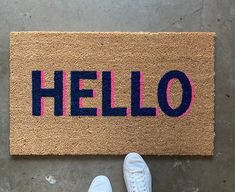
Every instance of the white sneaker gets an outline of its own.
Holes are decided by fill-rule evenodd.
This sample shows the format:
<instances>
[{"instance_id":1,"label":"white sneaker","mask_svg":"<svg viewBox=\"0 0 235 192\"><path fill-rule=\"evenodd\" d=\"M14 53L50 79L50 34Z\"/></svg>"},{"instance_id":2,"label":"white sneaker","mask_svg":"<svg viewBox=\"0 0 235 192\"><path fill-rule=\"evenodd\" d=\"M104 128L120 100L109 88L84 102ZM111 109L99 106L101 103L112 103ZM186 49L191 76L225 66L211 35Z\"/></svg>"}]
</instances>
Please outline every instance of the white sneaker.
<instances>
[{"instance_id":1,"label":"white sneaker","mask_svg":"<svg viewBox=\"0 0 235 192\"><path fill-rule=\"evenodd\" d=\"M125 158L123 166L123 170L124 178L127 189L128 192L152 192L152 182L151 175L149 169L147 165L143 159L139 154L135 153L129 153Z\"/></svg>"},{"instance_id":2,"label":"white sneaker","mask_svg":"<svg viewBox=\"0 0 235 192\"><path fill-rule=\"evenodd\" d=\"M89 188L88 192L112 192L112 189L111 184L109 180L106 176L101 175L96 177L95 177L92 182Z\"/></svg>"}]
</instances>

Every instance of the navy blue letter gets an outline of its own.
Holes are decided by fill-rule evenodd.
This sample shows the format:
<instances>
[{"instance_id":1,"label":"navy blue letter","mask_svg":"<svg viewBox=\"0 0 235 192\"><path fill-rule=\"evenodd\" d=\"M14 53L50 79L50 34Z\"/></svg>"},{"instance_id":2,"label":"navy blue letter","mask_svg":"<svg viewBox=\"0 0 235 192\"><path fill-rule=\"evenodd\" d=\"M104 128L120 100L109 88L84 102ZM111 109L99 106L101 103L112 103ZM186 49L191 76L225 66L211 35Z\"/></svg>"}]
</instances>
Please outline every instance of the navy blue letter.
<instances>
[{"instance_id":1,"label":"navy blue letter","mask_svg":"<svg viewBox=\"0 0 235 192\"><path fill-rule=\"evenodd\" d=\"M71 74L71 115L74 116L96 116L97 114L97 108L82 108L80 99L84 98L85 97L93 97L93 90L91 89L80 89L81 80L85 79L89 79L93 80L97 79L97 75L96 71L72 71Z\"/></svg>"},{"instance_id":2,"label":"navy blue letter","mask_svg":"<svg viewBox=\"0 0 235 192\"><path fill-rule=\"evenodd\" d=\"M141 87L141 83L143 83L144 82L140 82L141 77L141 73L137 71L138 72L132 72L131 77L131 112L132 116L156 116L156 108L152 108L142 107L141 104L141 93L142 95L140 88Z\"/></svg>"},{"instance_id":3,"label":"navy blue letter","mask_svg":"<svg viewBox=\"0 0 235 192\"><path fill-rule=\"evenodd\" d=\"M54 97L54 115L57 116L62 116L63 114L63 71L55 71L54 74L54 88L43 88L42 85L42 80L44 81L44 79L42 79L42 73L41 71L32 71L32 109L33 107L32 112L34 116L38 116L42 115L41 112L43 106L41 106L41 99L44 97Z\"/></svg>"},{"instance_id":4,"label":"navy blue letter","mask_svg":"<svg viewBox=\"0 0 235 192\"><path fill-rule=\"evenodd\" d=\"M158 86L158 99L159 105L162 111L166 114L171 117L178 117L182 115L189 109L192 99L192 87L190 81L186 75L182 72L177 70L173 70L166 73L161 79ZM181 104L175 109L172 109L169 104L167 100L167 91L168 83L173 79L178 79L180 82L182 86L182 91L183 91Z\"/></svg>"},{"instance_id":5,"label":"navy blue letter","mask_svg":"<svg viewBox=\"0 0 235 192\"><path fill-rule=\"evenodd\" d=\"M112 79L111 72L107 71L103 71L105 72L102 72L102 115L105 116L126 116L127 114L127 108L121 107L116 107L112 106L112 99L114 99L112 96L112 92L115 90L112 90L112 86L114 82L112 82Z\"/></svg>"}]
</instances>

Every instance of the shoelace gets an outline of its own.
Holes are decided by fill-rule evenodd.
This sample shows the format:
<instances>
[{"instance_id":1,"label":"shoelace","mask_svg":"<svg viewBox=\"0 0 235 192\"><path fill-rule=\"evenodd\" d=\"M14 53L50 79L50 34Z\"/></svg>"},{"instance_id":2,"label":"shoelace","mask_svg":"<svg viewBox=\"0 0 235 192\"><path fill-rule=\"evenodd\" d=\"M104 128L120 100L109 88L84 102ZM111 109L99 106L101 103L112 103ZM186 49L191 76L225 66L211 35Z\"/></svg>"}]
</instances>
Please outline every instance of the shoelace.
<instances>
[{"instance_id":1,"label":"shoelace","mask_svg":"<svg viewBox=\"0 0 235 192\"><path fill-rule=\"evenodd\" d=\"M147 192L147 187L146 182L144 177L144 173L143 171L140 171L136 172L132 172L130 178L131 176L131 180L132 192Z\"/></svg>"}]
</instances>

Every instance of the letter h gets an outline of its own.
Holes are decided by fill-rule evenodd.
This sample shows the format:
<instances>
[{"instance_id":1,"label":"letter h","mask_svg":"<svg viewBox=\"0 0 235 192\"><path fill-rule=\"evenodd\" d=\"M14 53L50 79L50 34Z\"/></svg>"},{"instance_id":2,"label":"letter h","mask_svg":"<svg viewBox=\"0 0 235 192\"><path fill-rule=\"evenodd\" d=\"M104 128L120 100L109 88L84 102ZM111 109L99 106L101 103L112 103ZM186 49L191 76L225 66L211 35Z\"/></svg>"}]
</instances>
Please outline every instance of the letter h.
<instances>
[{"instance_id":1,"label":"letter h","mask_svg":"<svg viewBox=\"0 0 235 192\"><path fill-rule=\"evenodd\" d=\"M44 76L44 72L42 71L32 71L32 112L33 116L40 116L44 114L44 97L54 97L54 115L57 116L62 116L63 114L63 71L55 71L54 74L54 88L44 88L44 80L45 82Z\"/></svg>"}]
</instances>

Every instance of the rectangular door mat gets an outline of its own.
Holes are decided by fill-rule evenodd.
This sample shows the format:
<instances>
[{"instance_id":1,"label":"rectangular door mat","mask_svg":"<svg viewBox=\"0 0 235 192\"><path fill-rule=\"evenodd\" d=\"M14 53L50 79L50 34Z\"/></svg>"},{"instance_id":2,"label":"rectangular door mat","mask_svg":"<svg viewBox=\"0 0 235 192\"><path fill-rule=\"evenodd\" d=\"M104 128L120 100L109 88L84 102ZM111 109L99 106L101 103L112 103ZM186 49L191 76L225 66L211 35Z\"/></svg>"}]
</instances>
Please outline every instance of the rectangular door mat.
<instances>
[{"instance_id":1,"label":"rectangular door mat","mask_svg":"<svg viewBox=\"0 0 235 192\"><path fill-rule=\"evenodd\" d=\"M111 154L115 155L124 154L133 151L148 155L212 155L214 146L214 59L215 33L148 33L94 32L15 32L10 34L10 154L15 155L58 155Z\"/></svg>"}]
</instances>

